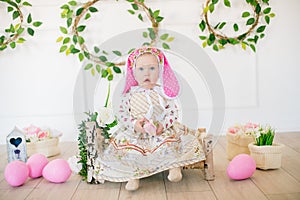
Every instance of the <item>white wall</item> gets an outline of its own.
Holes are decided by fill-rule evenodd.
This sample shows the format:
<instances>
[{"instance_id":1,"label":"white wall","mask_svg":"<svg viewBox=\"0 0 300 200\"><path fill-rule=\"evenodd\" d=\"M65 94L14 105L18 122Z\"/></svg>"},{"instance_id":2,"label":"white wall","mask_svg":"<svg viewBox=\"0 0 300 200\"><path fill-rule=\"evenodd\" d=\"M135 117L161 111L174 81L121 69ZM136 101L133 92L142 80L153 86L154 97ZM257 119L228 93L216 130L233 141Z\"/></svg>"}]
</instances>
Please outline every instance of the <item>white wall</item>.
<instances>
[{"instance_id":1,"label":"white wall","mask_svg":"<svg viewBox=\"0 0 300 200\"><path fill-rule=\"evenodd\" d=\"M243 51L236 47L231 47L217 53L210 49L204 49L215 65L221 77L225 89L226 103L226 113L222 133L232 124L249 121L273 125L279 132L300 131L300 94L298 74L300 74L300 65L298 59L300 55L299 47L300 43L299 32L300 4L299 0L289 0L287 1L270 1L273 10L276 14L276 18L272 20L266 31L266 37L258 43L256 54L249 51ZM60 0L45 1L31 0L33 6L30 10L35 20L41 20L45 24L36 30L35 37L31 38L28 36L25 44L18 46L16 50L7 50L0 53L0 143L5 143L6 135L16 126L23 127L33 124L40 126L49 126L61 130L64 134L61 140L77 140L77 125L74 121L74 116L82 113L73 113L73 91L77 76L82 64L74 56L68 56L58 53L60 45L54 42L60 35L58 27L66 22L60 18L60 6L64 3ZM131 7L127 2L123 1L116 2L107 0L96 5L100 11L88 23L90 27L85 36L90 44L99 44L113 36L126 31L148 27L149 24L140 22L136 16L129 15L126 10ZM161 15L165 17L161 27L179 32L200 44L198 25L203 1L195 0L182 1L178 0L168 0L160 1L145 1L151 7L161 9ZM0 28L1 32L10 22L5 15L4 5L0 2L0 15L1 21ZM208 126L210 122L210 117L201 116L204 120L198 124L201 126ZM209 108L202 107L199 111L203 113Z\"/></svg>"}]
</instances>

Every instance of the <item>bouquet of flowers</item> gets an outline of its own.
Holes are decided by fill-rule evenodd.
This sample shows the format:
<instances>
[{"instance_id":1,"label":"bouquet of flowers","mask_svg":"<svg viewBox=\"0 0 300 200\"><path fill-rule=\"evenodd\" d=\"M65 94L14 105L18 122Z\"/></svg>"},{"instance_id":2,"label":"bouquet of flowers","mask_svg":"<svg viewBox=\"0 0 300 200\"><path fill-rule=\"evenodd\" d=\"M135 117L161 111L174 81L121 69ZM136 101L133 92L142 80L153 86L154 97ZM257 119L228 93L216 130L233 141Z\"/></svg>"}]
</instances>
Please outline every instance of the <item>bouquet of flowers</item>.
<instances>
[{"instance_id":1,"label":"bouquet of flowers","mask_svg":"<svg viewBox=\"0 0 300 200\"><path fill-rule=\"evenodd\" d=\"M256 164L256 167L262 169L276 169L281 167L282 153L282 152L284 145L280 143L273 143L274 138L275 134L275 130L268 125L264 126L260 126L256 132L255 133L255 141L249 144L248 146L250 153L251 157L255 160Z\"/></svg>"},{"instance_id":2,"label":"bouquet of flowers","mask_svg":"<svg viewBox=\"0 0 300 200\"><path fill-rule=\"evenodd\" d=\"M259 146L268 145L272 145L275 133L275 130L270 127L272 126L266 125L268 126L263 126L259 124L249 123L242 125L238 124L228 129L228 133L240 135L244 135L253 136L255 139L255 144Z\"/></svg>"},{"instance_id":3,"label":"bouquet of flowers","mask_svg":"<svg viewBox=\"0 0 300 200\"><path fill-rule=\"evenodd\" d=\"M228 133L233 134L240 135L244 135L251 136L251 135L255 136L260 128L260 125L253 123L249 123L251 122L244 124L237 124L233 126L228 129Z\"/></svg>"},{"instance_id":4,"label":"bouquet of flowers","mask_svg":"<svg viewBox=\"0 0 300 200\"><path fill-rule=\"evenodd\" d=\"M42 128L34 126L35 125L31 125L28 127L23 128L23 130L25 134L26 142L30 142L34 143L39 141L43 141L49 139L57 137L59 137L63 134L61 132L55 129L46 128Z\"/></svg>"},{"instance_id":5,"label":"bouquet of flowers","mask_svg":"<svg viewBox=\"0 0 300 200\"><path fill-rule=\"evenodd\" d=\"M111 128L115 127L117 124L117 120L111 108L103 107L101 107L96 111L92 113L91 112L85 113L88 117L87 119L82 121L78 129L79 129L78 142L79 154L71 157L68 160L69 165L73 172L82 176L83 180L87 180L87 146L86 127L85 123L88 122L92 121L96 123L96 127L97 129L101 129L101 133L104 139L104 143L108 143L111 136L110 133Z\"/></svg>"},{"instance_id":6,"label":"bouquet of flowers","mask_svg":"<svg viewBox=\"0 0 300 200\"><path fill-rule=\"evenodd\" d=\"M39 153L44 155L47 157L49 157L60 154L60 149L58 145L59 141L58 137L62 136L61 132L55 129L47 128L42 128L32 125L28 126L30 127L23 128L23 131L25 135L27 150L27 156L30 156L36 153Z\"/></svg>"},{"instance_id":7,"label":"bouquet of flowers","mask_svg":"<svg viewBox=\"0 0 300 200\"><path fill-rule=\"evenodd\" d=\"M275 134L275 130L270 127L271 126L266 126L264 127L260 126L258 130L255 135L256 135L255 144L258 146L268 145L272 145L273 143L274 138Z\"/></svg>"},{"instance_id":8,"label":"bouquet of flowers","mask_svg":"<svg viewBox=\"0 0 300 200\"><path fill-rule=\"evenodd\" d=\"M226 136L227 140L227 147L226 151L227 153L227 157L229 160L233 159L236 155L241 154L250 154L248 147L248 144L254 142L256 134L259 129L259 125L257 124L251 123L247 123L245 124L237 124L229 128L228 128Z\"/></svg>"}]
</instances>

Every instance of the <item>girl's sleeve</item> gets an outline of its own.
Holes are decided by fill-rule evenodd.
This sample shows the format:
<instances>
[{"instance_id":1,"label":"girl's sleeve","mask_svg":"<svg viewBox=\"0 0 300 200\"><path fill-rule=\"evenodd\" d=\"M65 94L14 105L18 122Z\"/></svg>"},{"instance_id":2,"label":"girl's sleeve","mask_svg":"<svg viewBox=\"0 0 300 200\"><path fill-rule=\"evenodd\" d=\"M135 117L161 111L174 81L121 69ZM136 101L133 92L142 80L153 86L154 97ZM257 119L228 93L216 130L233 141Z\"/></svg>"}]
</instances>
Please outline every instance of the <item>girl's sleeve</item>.
<instances>
[{"instance_id":1,"label":"girl's sleeve","mask_svg":"<svg viewBox=\"0 0 300 200\"><path fill-rule=\"evenodd\" d=\"M117 117L119 122L126 128L130 130L134 131L134 127L136 120L136 119L131 116L130 111L130 98L131 94L130 93L126 93L126 95L121 97L121 104L120 104Z\"/></svg>"},{"instance_id":2,"label":"girl's sleeve","mask_svg":"<svg viewBox=\"0 0 300 200\"><path fill-rule=\"evenodd\" d=\"M167 102L165 106L165 113L166 113L164 117L163 123L164 129L166 129L170 128L173 124L174 122L178 120L178 107L174 100L167 100Z\"/></svg>"}]
</instances>

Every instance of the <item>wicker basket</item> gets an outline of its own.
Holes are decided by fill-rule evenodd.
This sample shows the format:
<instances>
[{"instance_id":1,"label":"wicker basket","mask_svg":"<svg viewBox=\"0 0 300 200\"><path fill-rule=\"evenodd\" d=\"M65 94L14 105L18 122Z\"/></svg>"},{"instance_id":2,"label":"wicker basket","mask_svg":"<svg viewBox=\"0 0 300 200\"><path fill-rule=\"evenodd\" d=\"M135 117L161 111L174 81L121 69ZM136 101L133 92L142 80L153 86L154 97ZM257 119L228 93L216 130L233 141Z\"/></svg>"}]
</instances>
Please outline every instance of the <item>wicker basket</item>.
<instances>
[{"instance_id":1,"label":"wicker basket","mask_svg":"<svg viewBox=\"0 0 300 200\"><path fill-rule=\"evenodd\" d=\"M230 161L231 160L236 156L240 154L250 154L250 152L248 148L248 144L255 141L254 137L252 136L245 135L241 135L229 133L226 134L227 142L227 147L226 149L227 157Z\"/></svg>"},{"instance_id":2,"label":"wicker basket","mask_svg":"<svg viewBox=\"0 0 300 200\"><path fill-rule=\"evenodd\" d=\"M277 143L273 143L273 145L269 146L268 145L264 146L258 146L254 144L254 142L248 145L251 155L256 162L256 166L257 168L266 170L267 169L276 169L281 167L282 150L283 150L284 145L282 144Z\"/></svg>"},{"instance_id":3,"label":"wicker basket","mask_svg":"<svg viewBox=\"0 0 300 200\"><path fill-rule=\"evenodd\" d=\"M46 140L35 142L26 143L27 147L27 155L28 157L36 153L39 153L44 155L47 157L49 157L54 156L60 154L60 148L58 147L59 139L57 138L52 138Z\"/></svg>"}]
</instances>

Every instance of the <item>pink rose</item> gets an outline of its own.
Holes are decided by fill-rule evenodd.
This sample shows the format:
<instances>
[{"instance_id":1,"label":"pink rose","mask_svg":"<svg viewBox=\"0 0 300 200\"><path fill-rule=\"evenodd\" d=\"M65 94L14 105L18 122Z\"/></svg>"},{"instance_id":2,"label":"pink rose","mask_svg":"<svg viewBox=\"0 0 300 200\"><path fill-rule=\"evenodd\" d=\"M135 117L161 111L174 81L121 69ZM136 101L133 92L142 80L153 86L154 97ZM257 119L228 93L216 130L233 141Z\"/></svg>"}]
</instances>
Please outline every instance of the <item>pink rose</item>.
<instances>
[{"instance_id":1,"label":"pink rose","mask_svg":"<svg viewBox=\"0 0 300 200\"><path fill-rule=\"evenodd\" d=\"M29 125L31 126L24 128L25 133L28 135L37 135L40 131L41 129L33 125Z\"/></svg>"},{"instance_id":2,"label":"pink rose","mask_svg":"<svg viewBox=\"0 0 300 200\"><path fill-rule=\"evenodd\" d=\"M228 129L228 132L234 134L238 132L240 130L238 128L232 127Z\"/></svg>"},{"instance_id":3,"label":"pink rose","mask_svg":"<svg viewBox=\"0 0 300 200\"><path fill-rule=\"evenodd\" d=\"M40 131L37 135L39 139L46 138L49 136L49 132L47 131Z\"/></svg>"},{"instance_id":4,"label":"pink rose","mask_svg":"<svg viewBox=\"0 0 300 200\"><path fill-rule=\"evenodd\" d=\"M249 123L251 122L247 123L244 127L247 129L251 129L250 128L254 129L258 127L258 125L253 123Z\"/></svg>"},{"instance_id":5,"label":"pink rose","mask_svg":"<svg viewBox=\"0 0 300 200\"><path fill-rule=\"evenodd\" d=\"M146 133L151 134L149 135L155 136L156 134L156 130L157 128L152 122L148 121L150 122L146 122L143 127Z\"/></svg>"}]
</instances>

